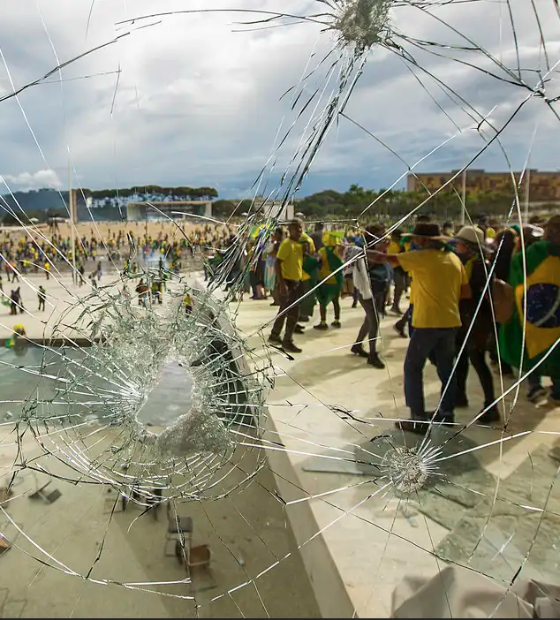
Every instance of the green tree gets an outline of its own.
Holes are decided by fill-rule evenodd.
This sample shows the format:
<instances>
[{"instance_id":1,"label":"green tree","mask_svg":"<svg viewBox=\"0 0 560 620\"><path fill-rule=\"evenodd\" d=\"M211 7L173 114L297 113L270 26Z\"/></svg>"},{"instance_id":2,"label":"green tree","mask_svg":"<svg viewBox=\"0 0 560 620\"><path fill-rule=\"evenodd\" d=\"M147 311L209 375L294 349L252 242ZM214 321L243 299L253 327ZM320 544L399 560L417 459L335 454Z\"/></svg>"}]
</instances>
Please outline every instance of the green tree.
<instances>
[{"instance_id":1,"label":"green tree","mask_svg":"<svg viewBox=\"0 0 560 620\"><path fill-rule=\"evenodd\" d=\"M222 199L217 201L213 202L212 207L212 211L215 216L224 218L229 217L234 213L237 204L231 201Z\"/></svg>"}]
</instances>

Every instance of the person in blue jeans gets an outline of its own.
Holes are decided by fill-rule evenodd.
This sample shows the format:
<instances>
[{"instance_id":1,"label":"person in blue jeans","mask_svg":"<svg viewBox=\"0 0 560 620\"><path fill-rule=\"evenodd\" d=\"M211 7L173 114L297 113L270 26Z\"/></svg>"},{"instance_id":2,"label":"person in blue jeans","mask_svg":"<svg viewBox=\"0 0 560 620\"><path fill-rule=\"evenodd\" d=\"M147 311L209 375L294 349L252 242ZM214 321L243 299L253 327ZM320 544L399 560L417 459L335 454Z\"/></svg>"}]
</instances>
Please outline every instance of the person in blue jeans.
<instances>
[{"instance_id":1,"label":"person in blue jeans","mask_svg":"<svg viewBox=\"0 0 560 620\"><path fill-rule=\"evenodd\" d=\"M371 258L400 266L412 276L414 285L411 303L414 309L412 313L412 331L404 366L404 389L406 403L411 413L411 420L397 422L397 427L403 430L423 434L429 430L429 422L433 419L438 422L454 423L456 381L453 370L455 361L457 332L461 325L459 306L460 299L470 297L470 289L466 272L459 258L446 245L447 238L442 237L438 224L429 222L418 222L412 233L415 250L392 255L368 251ZM427 412L424 398L423 371L428 359L434 360L441 383L441 402L435 412Z\"/></svg>"}]
</instances>

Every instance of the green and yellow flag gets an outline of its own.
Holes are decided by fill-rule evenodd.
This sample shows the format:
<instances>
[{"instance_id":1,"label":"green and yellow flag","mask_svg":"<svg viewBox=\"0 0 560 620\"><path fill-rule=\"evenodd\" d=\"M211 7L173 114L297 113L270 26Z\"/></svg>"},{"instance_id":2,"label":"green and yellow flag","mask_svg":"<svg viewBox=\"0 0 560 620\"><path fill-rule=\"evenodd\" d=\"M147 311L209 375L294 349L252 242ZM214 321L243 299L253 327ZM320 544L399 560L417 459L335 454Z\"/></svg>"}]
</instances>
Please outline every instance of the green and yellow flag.
<instances>
[{"instance_id":1,"label":"green and yellow flag","mask_svg":"<svg viewBox=\"0 0 560 620\"><path fill-rule=\"evenodd\" d=\"M318 281L326 281L318 286L316 293L317 299L321 305L327 305L334 299L341 294L343 286L343 275L341 268L343 265L343 260L332 246L325 246L319 250L319 255L321 259L321 266L318 276Z\"/></svg>"},{"instance_id":2,"label":"green and yellow flag","mask_svg":"<svg viewBox=\"0 0 560 620\"><path fill-rule=\"evenodd\" d=\"M521 252L514 255L510 272L510 284L514 287L515 301L514 312L509 322L502 326L500 334L500 349L503 359L512 366L528 371L539 363L554 346L552 351L538 369L540 375L560 378L560 248L545 241L532 244L526 251L526 259L527 275L525 292L523 257ZM525 326L525 344L522 364L521 359L524 324Z\"/></svg>"}]
</instances>

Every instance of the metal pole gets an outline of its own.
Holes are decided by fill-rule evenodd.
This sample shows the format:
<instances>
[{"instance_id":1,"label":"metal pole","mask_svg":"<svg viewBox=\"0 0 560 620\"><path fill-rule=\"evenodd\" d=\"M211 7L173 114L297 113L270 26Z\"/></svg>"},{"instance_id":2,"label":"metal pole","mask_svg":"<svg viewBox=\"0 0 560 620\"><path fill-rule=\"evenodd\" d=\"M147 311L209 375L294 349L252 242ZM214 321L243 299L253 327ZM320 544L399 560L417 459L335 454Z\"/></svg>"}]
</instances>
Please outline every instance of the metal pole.
<instances>
[{"instance_id":1,"label":"metal pole","mask_svg":"<svg viewBox=\"0 0 560 620\"><path fill-rule=\"evenodd\" d=\"M68 167L68 183L69 201L69 205L71 228L71 240L72 262L72 282L76 285L76 259L75 236L75 212L74 197L72 188L72 184L71 163L69 158Z\"/></svg>"},{"instance_id":2,"label":"metal pole","mask_svg":"<svg viewBox=\"0 0 560 620\"><path fill-rule=\"evenodd\" d=\"M464 226L466 219L466 190L467 172L465 167L462 174L462 182L461 205L461 225Z\"/></svg>"},{"instance_id":3,"label":"metal pole","mask_svg":"<svg viewBox=\"0 0 560 620\"><path fill-rule=\"evenodd\" d=\"M528 166L526 173L525 184L525 198L524 200L525 204L524 215L527 220L529 217L529 213L530 191L531 171Z\"/></svg>"},{"instance_id":4,"label":"metal pole","mask_svg":"<svg viewBox=\"0 0 560 620\"><path fill-rule=\"evenodd\" d=\"M72 218L71 236L72 256L72 266L73 282L77 284L76 259L76 246L75 237L77 220L75 195L74 191L70 188L70 199Z\"/></svg>"}]
</instances>

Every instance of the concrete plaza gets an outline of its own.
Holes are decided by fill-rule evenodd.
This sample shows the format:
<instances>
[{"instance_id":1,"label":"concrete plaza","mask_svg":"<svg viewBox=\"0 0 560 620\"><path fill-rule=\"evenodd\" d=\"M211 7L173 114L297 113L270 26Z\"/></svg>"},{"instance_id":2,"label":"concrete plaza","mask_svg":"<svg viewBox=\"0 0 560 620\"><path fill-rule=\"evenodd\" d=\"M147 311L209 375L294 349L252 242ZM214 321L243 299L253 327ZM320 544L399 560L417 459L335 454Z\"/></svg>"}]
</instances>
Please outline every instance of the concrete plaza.
<instances>
[{"instance_id":1,"label":"concrete plaza","mask_svg":"<svg viewBox=\"0 0 560 620\"><path fill-rule=\"evenodd\" d=\"M482 396L475 373L468 378L471 407L457 412L457 423L452 431L436 430L430 438L434 446L451 444L451 458L437 465L442 487L451 499L442 503L434 492L399 498L386 474L372 472L387 452L375 437L386 436L414 447L421 439L393 430L395 419L408 417L403 398L402 365L407 343L392 330L393 316L382 322L380 348L388 367L377 371L349 352L362 319L362 310L350 308L350 300L343 300L342 329L319 333L310 326L297 339L304 352L292 360L265 343L275 311L268 301L247 300L230 304L230 312L257 360L274 364L275 384L268 397L268 420L262 441L269 465L244 492L222 501L184 507L194 518L197 535L213 549L217 588L197 593L203 617L227 614L252 617L264 614L260 598L271 617L344 616L389 617L393 589L408 573L436 574L445 564L443 556L462 564L479 510L488 524L482 539L489 548L496 547L495 575L487 567L488 557L472 554L472 567L502 580L521 566L528 534L508 512L517 503L544 511L541 486L551 484L556 466L539 457L554 441L559 428L560 409L538 408L524 400L523 387L507 429L472 426L462 431L482 406ZM115 515L109 520L104 511L104 495L99 489L56 481L64 496L48 507L33 503L25 495L26 480L16 492L16 499L4 506L12 520L35 542L81 575L86 574L105 539L102 556L91 576L138 583L177 581L186 576L172 558L163 558L164 518L143 517L129 532L128 528L139 510ZM111 586L103 587L40 565L32 557L14 548L0 558L6 577L0 587L1 615L64 617L71 614L90 617L125 616L189 617L197 614L192 602ZM77 336L71 319L77 317L91 287L76 288L69 279L47 284L50 306L43 315L36 312L36 286L46 280L33 277L22 288L26 313L17 316L31 339L48 338L62 315L67 335ZM0 458L1 478L8 476L17 453L12 424L5 424L1 429ZM530 556L523 573L551 581L549 563ZM425 368L427 405L436 406L440 387L433 367ZM11 336L13 318L6 307L1 312L0 338ZM249 581L280 560L279 564L251 584L210 604L210 599ZM28 434L24 439L27 458L38 453L38 442ZM173 594L192 595L191 586L174 586ZM546 501L559 502L559 491L553 487ZM507 507L509 531L498 518ZM3 519L6 534L13 534L15 526ZM512 500L512 481L523 481ZM37 555L20 533L23 548ZM50 471L57 473L56 465L49 457ZM529 456L534 473L525 471ZM460 463L455 470L448 469L448 463ZM513 393L504 400L509 407ZM496 375L497 393L502 390ZM513 384L504 380L504 390Z\"/></svg>"}]
</instances>

